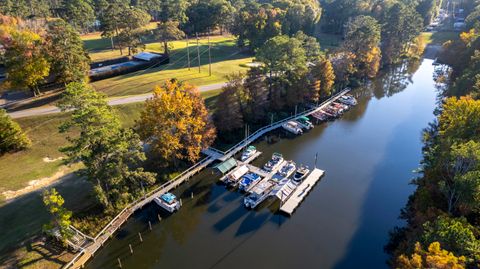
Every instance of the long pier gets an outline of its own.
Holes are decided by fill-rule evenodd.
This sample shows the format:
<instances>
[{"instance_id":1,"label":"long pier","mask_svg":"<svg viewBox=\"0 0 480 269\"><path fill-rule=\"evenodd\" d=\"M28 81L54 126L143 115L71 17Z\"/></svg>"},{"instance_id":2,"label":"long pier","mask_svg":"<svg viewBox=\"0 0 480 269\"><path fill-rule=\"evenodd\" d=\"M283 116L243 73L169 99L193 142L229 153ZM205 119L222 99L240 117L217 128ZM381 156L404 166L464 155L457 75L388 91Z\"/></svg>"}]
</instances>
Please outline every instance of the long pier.
<instances>
[{"instance_id":1,"label":"long pier","mask_svg":"<svg viewBox=\"0 0 480 269\"><path fill-rule=\"evenodd\" d=\"M201 152L209 156L194 165L170 181L163 184L157 188L147 193L141 198L130 204L118 214L93 238L92 243L84 247L79 247L80 251L70 262L63 267L64 269L71 268L82 268L85 264L104 244L128 219L135 211L142 208L147 204L153 201L154 198L175 188L183 183L197 173L201 171L216 160L224 161L232 157L244 148L265 134L280 127L285 123L303 116L308 116L316 112L321 110L342 96L350 91L350 89L345 89L332 97L318 106L295 115L271 124L260 129L255 132L225 152L210 148ZM299 202L294 207L292 211L298 206ZM285 210L289 211L286 207Z\"/></svg>"},{"instance_id":2,"label":"long pier","mask_svg":"<svg viewBox=\"0 0 480 269\"><path fill-rule=\"evenodd\" d=\"M320 179L324 175L324 171L319 169L315 168L307 177L293 192L280 207L280 211L292 215L294 211L300 204L313 187Z\"/></svg>"}]
</instances>

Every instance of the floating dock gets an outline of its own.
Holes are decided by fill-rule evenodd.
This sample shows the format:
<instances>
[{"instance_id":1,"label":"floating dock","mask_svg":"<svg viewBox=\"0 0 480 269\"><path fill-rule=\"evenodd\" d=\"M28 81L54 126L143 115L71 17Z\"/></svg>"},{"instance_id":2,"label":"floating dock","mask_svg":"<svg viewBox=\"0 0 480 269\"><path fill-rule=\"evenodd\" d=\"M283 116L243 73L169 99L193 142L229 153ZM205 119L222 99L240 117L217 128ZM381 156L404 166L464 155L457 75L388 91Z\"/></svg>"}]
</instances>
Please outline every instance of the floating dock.
<instances>
[{"instance_id":1,"label":"floating dock","mask_svg":"<svg viewBox=\"0 0 480 269\"><path fill-rule=\"evenodd\" d=\"M299 186L295 190L286 200L280 207L280 211L292 215L294 211L300 204L313 187L320 179L324 175L324 171L319 169L315 168Z\"/></svg>"}]
</instances>

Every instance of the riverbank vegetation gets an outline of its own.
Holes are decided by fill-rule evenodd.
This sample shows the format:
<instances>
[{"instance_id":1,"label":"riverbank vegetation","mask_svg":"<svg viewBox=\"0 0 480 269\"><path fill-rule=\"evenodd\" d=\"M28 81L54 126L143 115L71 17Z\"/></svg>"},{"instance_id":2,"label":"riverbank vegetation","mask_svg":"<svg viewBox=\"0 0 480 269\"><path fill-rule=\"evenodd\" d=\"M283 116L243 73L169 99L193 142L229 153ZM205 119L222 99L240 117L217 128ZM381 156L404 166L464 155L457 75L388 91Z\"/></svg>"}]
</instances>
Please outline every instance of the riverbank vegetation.
<instances>
[{"instance_id":1,"label":"riverbank vegetation","mask_svg":"<svg viewBox=\"0 0 480 269\"><path fill-rule=\"evenodd\" d=\"M143 48L142 31L153 31L158 49L169 53L174 60L168 73L161 68L93 83L95 90L78 77L61 83L68 83L60 105L65 114L50 116L55 125L46 135L57 139L51 144L46 144L51 140L33 141L32 151L37 149L40 156L45 147L56 156L63 157L66 164L81 164L81 175L93 186L90 192L96 200L88 204L88 209L78 213L74 210L72 222L83 231L93 236L127 204L133 201L147 191L199 159L201 150L210 146L215 140L215 129L220 133L216 143L229 143L238 139L244 124L259 126L285 117L296 111L316 104L338 90L348 86L357 86L376 76L382 67L402 62L405 58L418 57L423 53L423 45L419 36L429 16L434 17L439 6L438 1L355 1L341 0L320 2L312 0L264 1L212 1L202 0L191 2L162 0L149 5L143 2L115 1L81 2L91 8L80 9L74 5L61 5L59 10L49 8L40 16L56 16L68 18L73 28L86 33L96 27L91 18L98 18L103 36L111 39L111 48L132 53ZM237 38L226 41L229 50L222 51L224 58L214 58L212 69L220 69L218 77L228 74L229 81L215 102L204 102L195 88L184 82L191 73L183 72L188 68L180 58L174 58L176 40L182 36L181 31L191 36L196 33L206 35L214 31L229 31ZM124 113L130 124L122 125L120 117L107 103L101 91L114 95L150 92L158 84L151 100ZM326 52L321 50L321 42L315 36L319 27L329 34L343 37L343 42L335 49ZM9 1L1 12L25 17L30 12L12 8L26 3L22 0L15 4ZM240 64L246 64L245 55L239 56L241 50L233 46L233 41L242 49L254 54L256 63L251 68L239 69ZM147 29L148 18L158 20L157 28ZM205 78L195 77L203 83L215 81L212 77ZM425 2L432 4L432 8L425 10L419 6ZM328 19L321 22L322 6ZM183 57L192 55L182 47ZM85 21L79 21L78 16L85 16ZM76 43L76 37L66 43ZM236 56L235 61L225 61ZM143 149L141 141L147 142ZM56 129L60 125L60 135ZM58 147L64 155L57 152Z\"/></svg>"},{"instance_id":2,"label":"riverbank vegetation","mask_svg":"<svg viewBox=\"0 0 480 269\"><path fill-rule=\"evenodd\" d=\"M438 108L436 120L425 129L423 139L424 143L423 160L419 169L419 176L411 182L417 187L400 216L409 224L403 228L396 228L392 233L391 241L386 249L392 256L392 266L399 268L480 268L480 235L479 231L480 215L480 139L478 131L480 127L480 102L478 92L480 66L479 61L480 42L479 25L477 21L457 39L445 43L443 52L438 59L449 67L447 72L439 68L437 75L447 84L440 93L441 101ZM467 1L465 8L469 18L476 15L480 7L475 1Z\"/></svg>"}]
</instances>

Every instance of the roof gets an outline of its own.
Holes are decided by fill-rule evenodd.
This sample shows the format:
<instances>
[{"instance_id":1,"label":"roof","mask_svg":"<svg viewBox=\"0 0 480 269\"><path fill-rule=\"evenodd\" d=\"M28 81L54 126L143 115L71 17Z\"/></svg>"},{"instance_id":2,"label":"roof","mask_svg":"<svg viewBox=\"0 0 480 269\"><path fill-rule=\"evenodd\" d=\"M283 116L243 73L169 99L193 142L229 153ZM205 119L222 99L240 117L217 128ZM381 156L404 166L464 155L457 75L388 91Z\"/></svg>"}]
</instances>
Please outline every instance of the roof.
<instances>
[{"instance_id":1,"label":"roof","mask_svg":"<svg viewBox=\"0 0 480 269\"><path fill-rule=\"evenodd\" d=\"M133 56L134 60L135 59L146 61L151 61L152 59L161 57L161 55L156 53L146 52L142 52Z\"/></svg>"},{"instance_id":2,"label":"roof","mask_svg":"<svg viewBox=\"0 0 480 269\"><path fill-rule=\"evenodd\" d=\"M176 199L176 196L174 194L170 193L166 193L161 195L161 199L170 204L171 203Z\"/></svg>"},{"instance_id":3,"label":"roof","mask_svg":"<svg viewBox=\"0 0 480 269\"><path fill-rule=\"evenodd\" d=\"M227 160L226 161L215 166L214 168L218 169L222 174L224 174L230 170L237 165L237 164L234 158L231 158Z\"/></svg>"},{"instance_id":4,"label":"roof","mask_svg":"<svg viewBox=\"0 0 480 269\"><path fill-rule=\"evenodd\" d=\"M305 116L302 116L297 119L299 119L307 121L309 120L309 118Z\"/></svg>"}]
</instances>

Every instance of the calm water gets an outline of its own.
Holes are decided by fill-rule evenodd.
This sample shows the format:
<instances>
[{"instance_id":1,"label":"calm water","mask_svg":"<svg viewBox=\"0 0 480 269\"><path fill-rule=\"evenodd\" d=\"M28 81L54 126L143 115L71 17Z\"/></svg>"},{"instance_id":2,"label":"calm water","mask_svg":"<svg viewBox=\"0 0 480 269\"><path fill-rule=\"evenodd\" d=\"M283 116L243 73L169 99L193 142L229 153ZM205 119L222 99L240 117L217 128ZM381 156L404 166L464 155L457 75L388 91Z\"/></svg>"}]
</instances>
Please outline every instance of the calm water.
<instances>
[{"instance_id":1,"label":"calm water","mask_svg":"<svg viewBox=\"0 0 480 269\"><path fill-rule=\"evenodd\" d=\"M367 87L355 91L360 103L340 120L319 126L302 136L291 139L283 139L273 145L262 142L255 144L264 153L255 163L262 166L274 152L281 152L286 158L313 166L314 155L318 152L318 167L327 171L325 175L290 218L275 213L279 206L275 203L265 204L256 211L248 211L242 206L243 196L215 183L219 178L207 170L176 191L183 196L184 206L177 214L167 217L154 203L137 213L96 256L89 264L88 268L117 268L117 258L121 258L123 268L247 268L344 268L384 268L386 257L382 249L388 239L388 231L400 223L398 215L414 188L408 184L421 158L421 131L434 117L432 113L435 106L436 94L432 76L433 70L431 59L424 62L402 67L390 72ZM148 230L148 220L152 221L153 231ZM134 254L130 256L129 243L134 247ZM160 213L164 219L159 223L156 216ZM139 241L138 232L142 232L143 244ZM189 198L193 190L195 199Z\"/></svg>"}]
</instances>

